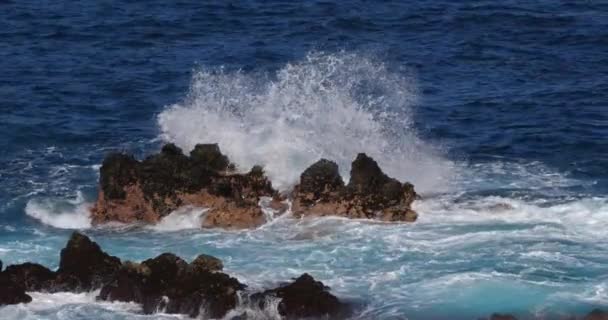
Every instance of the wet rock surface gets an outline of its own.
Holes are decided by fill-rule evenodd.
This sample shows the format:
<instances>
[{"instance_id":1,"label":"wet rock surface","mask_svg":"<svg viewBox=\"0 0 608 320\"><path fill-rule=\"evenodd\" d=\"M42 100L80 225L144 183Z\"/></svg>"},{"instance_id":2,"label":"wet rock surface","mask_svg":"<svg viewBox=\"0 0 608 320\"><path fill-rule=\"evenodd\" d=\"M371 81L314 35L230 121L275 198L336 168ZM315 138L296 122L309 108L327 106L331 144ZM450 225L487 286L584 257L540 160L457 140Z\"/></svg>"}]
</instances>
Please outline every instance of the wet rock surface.
<instances>
[{"instance_id":1,"label":"wet rock surface","mask_svg":"<svg viewBox=\"0 0 608 320\"><path fill-rule=\"evenodd\" d=\"M303 274L291 283L254 295L253 299L260 302L262 309L265 303L269 302L269 297L281 299L278 305L278 311L280 315L288 319L315 318L324 317L322 318L339 319L347 317L349 312L347 305L340 302L338 298L331 294L328 287L308 274Z\"/></svg>"},{"instance_id":2,"label":"wet rock surface","mask_svg":"<svg viewBox=\"0 0 608 320\"><path fill-rule=\"evenodd\" d=\"M316 216L335 215L353 218L379 219L385 221L415 221L418 215L411 208L411 203L418 197L412 184L388 177L374 160L363 153L358 154L352 165L349 183L345 184L339 173L338 164L323 158L309 167L301 174L300 181L291 194L281 196L272 186L261 167L255 166L247 173L235 173L235 167L220 150L217 144L198 144L187 157L176 145L166 144L160 153L139 161L131 156L123 154L112 154L106 157L100 171L100 185L97 203L92 210L93 223L116 221L126 223L140 222L155 223L179 207L189 205L210 208L205 214L201 227L208 228L242 229L257 227L266 222L266 216L259 204L263 197L273 198L268 207L275 209L279 214L286 211L285 197L292 199L292 211L295 216L311 215Z\"/></svg>"},{"instance_id":3,"label":"wet rock surface","mask_svg":"<svg viewBox=\"0 0 608 320\"><path fill-rule=\"evenodd\" d=\"M198 144L187 157L180 148L172 144L166 144L160 153L139 161L128 155L122 154L112 154L106 157L100 170L100 188L97 202L92 211L93 223L116 221L125 223L140 222L154 223L181 206L190 205L210 208L203 223L203 227L217 227L241 229L259 226L265 222L264 214L258 204L261 197L274 197L276 192L260 167L254 167L250 172L243 174L236 173L234 166L220 150L217 144Z\"/></svg>"},{"instance_id":4,"label":"wet rock surface","mask_svg":"<svg viewBox=\"0 0 608 320\"><path fill-rule=\"evenodd\" d=\"M61 251L58 271L53 271L39 264L27 263L9 266L0 273L0 305L27 303L33 301L26 291L56 292L63 291L76 292L100 290L97 300L131 302L140 303L144 314L151 314L161 312L172 314L183 314L194 318L199 317L204 313L204 318L221 318L236 308L239 301L239 293L256 301L263 309L267 297L281 299L278 308L279 313L289 319L308 317L324 317L339 318L346 314L346 305L340 302L338 298L329 293L329 288L306 273L291 283L259 293L247 292L245 284L222 272L223 264L221 260L209 255L201 254L190 263L171 253L165 253L139 263L121 260L104 252L99 246L85 235L75 232Z\"/></svg>"},{"instance_id":5,"label":"wet rock surface","mask_svg":"<svg viewBox=\"0 0 608 320\"><path fill-rule=\"evenodd\" d=\"M411 204L418 197L411 183L402 183L384 174L376 162L365 154L360 152L352 164L351 175L349 183L345 185L339 174L339 169L336 163L325 159L320 160L305 170L301 175L300 184L294 189L292 210L296 216L311 215L336 215L354 218L361 218L378 219L386 221L416 221L417 215L411 208Z\"/></svg>"}]
</instances>

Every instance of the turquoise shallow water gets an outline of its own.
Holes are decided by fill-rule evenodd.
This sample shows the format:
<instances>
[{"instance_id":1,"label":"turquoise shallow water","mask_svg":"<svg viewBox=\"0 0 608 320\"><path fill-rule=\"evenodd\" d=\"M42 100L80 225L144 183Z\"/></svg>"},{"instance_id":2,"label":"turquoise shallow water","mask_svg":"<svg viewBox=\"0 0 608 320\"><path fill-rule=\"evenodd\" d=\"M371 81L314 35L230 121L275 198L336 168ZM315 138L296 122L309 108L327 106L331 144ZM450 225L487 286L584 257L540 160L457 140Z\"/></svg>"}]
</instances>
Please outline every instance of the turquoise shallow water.
<instances>
[{"instance_id":1,"label":"turquoise shallow water","mask_svg":"<svg viewBox=\"0 0 608 320\"><path fill-rule=\"evenodd\" d=\"M6 264L35 261L56 269L60 250L73 230L82 230L115 256L139 261L170 250L188 260L203 252L222 258L227 270L254 289L268 288L306 271L330 286L337 296L355 305L354 319L477 319L499 311L523 318L557 319L567 315L582 315L596 307L608 309L608 244L605 225L608 220L608 143L607 5L601 1L572 3L559 1L450 2L438 0L375 4L360 1L330 2L239 1L228 3L161 2L131 3L82 1L78 4L8 1L0 5L0 259ZM91 226L87 211L96 198L99 165L106 153L117 150L131 152L140 158L158 150L164 142L174 142L186 151L199 142L216 142L242 171L261 163L277 188L289 190L305 167L324 156L337 162L346 180L353 156L362 151L372 156L390 176L413 182L424 198L414 204L421 218L414 224L392 224L335 218L304 220L269 215L269 222L257 230L234 232L197 229L202 209L186 208L156 226ZM33 294L33 304L0 308L0 319L175 319L168 315L141 316L136 305L95 302L95 294ZM256 310L258 319L277 318L274 310Z\"/></svg>"}]
</instances>

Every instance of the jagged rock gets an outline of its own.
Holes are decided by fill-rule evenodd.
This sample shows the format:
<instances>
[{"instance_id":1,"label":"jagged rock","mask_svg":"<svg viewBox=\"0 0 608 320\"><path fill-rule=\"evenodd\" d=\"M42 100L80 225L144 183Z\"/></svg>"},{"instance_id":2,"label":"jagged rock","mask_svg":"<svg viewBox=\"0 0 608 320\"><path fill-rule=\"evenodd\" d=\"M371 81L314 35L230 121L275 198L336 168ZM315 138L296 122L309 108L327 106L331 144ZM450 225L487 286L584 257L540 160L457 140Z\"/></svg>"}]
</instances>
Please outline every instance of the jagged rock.
<instances>
[{"instance_id":1,"label":"jagged rock","mask_svg":"<svg viewBox=\"0 0 608 320\"><path fill-rule=\"evenodd\" d=\"M54 280L56 276L56 273L39 264L33 263L24 263L22 264L8 266L2 275L14 283L20 284L27 291L36 291L47 290L51 284L50 282Z\"/></svg>"},{"instance_id":2,"label":"jagged rock","mask_svg":"<svg viewBox=\"0 0 608 320\"><path fill-rule=\"evenodd\" d=\"M119 258L109 255L100 249L98 244L90 240L87 236L74 231L65 248L61 250L59 267L55 284L59 288L66 289L70 291L86 291L100 287L105 283L109 281L121 266L121 262Z\"/></svg>"},{"instance_id":3,"label":"jagged rock","mask_svg":"<svg viewBox=\"0 0 608 320\"><path fill-rule=\"evenodd\" d=\"M192 317L197 317L203 307L207 316L214 318L221 318L230 310L236 307L237 299L237 292L245 287L236 280L220 272L212 272L210 268L217 269L221 262L215 258L208 256L200 256L190 265L180 258L172 254L166 253L152 259L146 260L140 264L126 263L115 276L100 292L99 299L113 301L130 301L143 304L143 312L149 314L162 310L167 313L186 314Z\"/></svg>"},{"instance_id":4,"label":"jagged rock","mask_svg":"<svg viewBox=\"0 0 608 320\"><path fill-rule=\"evenodd\" d=\"M608 312L599 309L595 309L593 310L582 319L584 320L608 320Z\"/></svg>"},{"instance_id":5,"label":"jagged rock","mask_svg":"<svg viewBox=\"0 0 608 320\"><path fill-rule=\"evenodd\" d=\"M317 318L326 317L332 319L337 319L346 317L349 313L346 305L342 303L333 295L328 292L329 288L321 282L317 281L311 276L307 274L303 274L291 283L278 288L266 291L252 296L253 301L259 301L261 307L263 308L268 296L276 297L281 299L278 308L280 314L288 319L313 318Z\"/></svg>"},{"instance_id":6,"label":"jagged rock","mask_svg":"<svg viewBox=\"0 0 608 320\"><path fill-rule=\"evenodd\" d=\"M352 163L351 178L348 185L344 185L336 163L323 159L312 165L302 173L299 185L294 189L292 210L296 216L309 215L337 215L355 218L374 218L386 221L416 221L417 215L411 208L411 204L417 196L412 185L408 183L402 183L384 174L376 162L361 152Z\"/></svg>"},{"instance_id":7,"label":"jagged rock","mask_svg":"<svg viewBox=\"0 0 608 320\"><path fill-rule=\"evenodd\" d=\"M32 297L25 293L25 288L23 285L13 282L10 278L6 276L2 273L0 273L0 306L7 305L24 303L28 303L32 301Z\"/></svg>"},{"instance_id":8,"label":"jagged rock","mask_svg":"<svg viewBox=\"0 0 608 320\"><path fill-rule=\"evenodd\" d=\"M195 259L190 263L190 267L193 268L210 271L223 271L223 264L221 260L215 257L209 255L201 254Z\"/></svg>"},{"instance_id":9,"label":"jagged rock","mask_svg":"<svg viewBox=\"0 0 608 320\"><path fill-rule=\"evenodd\" d=\"M209 208L203 223L203 227L249 228L258 226L265 221L264 214L258 204L263 196L274 197L276 192L260 167L254 167L249 173L239 174L234 172L234 165L230 163L227 157L221 153L217 144L199 144L191 151L190 156L184 155L181 149L172 144L166 144L160 153L139 161L130 156L122 154L111 154L104 160L100 172L100 188L97 202L92 211L93 223L100 223L115 221L126 223L136 222L155 223L168 214L181 206L188 205L200 206Z\"/></svg>"}]
</instances>

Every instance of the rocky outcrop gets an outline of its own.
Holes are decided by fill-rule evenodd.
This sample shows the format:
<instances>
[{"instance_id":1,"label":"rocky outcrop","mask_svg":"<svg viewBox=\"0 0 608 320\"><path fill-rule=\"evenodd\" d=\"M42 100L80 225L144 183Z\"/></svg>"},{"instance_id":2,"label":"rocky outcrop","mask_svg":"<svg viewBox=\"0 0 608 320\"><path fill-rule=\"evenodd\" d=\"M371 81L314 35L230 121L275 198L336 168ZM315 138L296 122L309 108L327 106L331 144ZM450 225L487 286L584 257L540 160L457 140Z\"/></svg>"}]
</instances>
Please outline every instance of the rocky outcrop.
<instances>
[{"instance_id":1,"label":"rocky outcrop","mask_svg":"<svg viewBox=\"0 0 608 320\"><path fill-rule=\"evenodd\" d=\"M60 292L60 291L83 292L98 288L109 281L121 266L121 260L109 255L101 250L97 244L82 234L74 232L69 240L65 248L61 250L59 267L57 271L52 271L42 265L34 263L26 263L9 266L0 274L6 283L13 283L27 291Z\"/></svg>"},{"instance_id":2,"label":"rocky outcrop","mask_svg":"<svg viewBox=\"0 0 608 320\"><path fill-rule=\"evenodd\" d=\"M238 292L242 291L244 296L249 296L243 291L247 287L234 278L222 272L223 266L222 261L212 256L201 254L190 263L171 253L166 253L139 263L125 262L102 251L99 246L84 235L75 232L61 251L60 265L57 271L52 271L41 265L33 263L26 263L8 266L4 271L0 272L0 306L10 304L27 303L33 300L25 291L57 292L62 291L78 292L100 289L98 300L133 302L141 304L144 313L151 314L158 312L173 314L184 314L194 318L199 317L204 312L204 318L222 318L231 310L235 309L239 301ZM293 283L260 293L251 294L251 300L256 299L261 304L270 296L282 299L279 305L279 312L288 318L335 316L345 314L346 307L334 296L330 294L327 287L306 274L298 278Z\"/></svg>"},{"instance_id":3,"label":"rocky outcrop","mask_svg":"<svg viewBox=\"0 0 608 320\"><path fill-rule=\"evenodd\" d=\"M28 303L32 301L32 297L26 294L24 286L20 284L14 282L9 278L0 273L0 306L7 305L24 303Z\"/></svg>"},{"instance_id":4,"label":"rocky outcrop","mask_svg":"<svg viewBox=\"0 0 608 320\"><path fill-rule=\"evenodd\" d=\"M99 288L102 284L107 282L112 275L120 268L121 262L119 258L109 255L100 249L98 244L92 241L88 237L76 232L72 234L65 248L61 250L59 267L57 271L58 276L56 282L56 286L63 286L70 291L87 291L95 288Z\"/></svg>"},{"instance_id":5,"label":"rocky outcrop","mask_svg":"<svg viewBox=\"0 0 608 320\"><path fill-rule=\"evenodd\" d=\"M227 157L222 154L217 144L198 144L187 157L174 144L166 144L159 153L140 161L126 154L112 154L106 157L100 171L100 185L98 199L92 213L93 223L103 223L113 221L128 223L138 222L155 223L179 207L189 205L210 208L205 214L202 226L208 228L214 227L237 229L257 227L265 222L265 215L260 206L260 200L265 197L273 199L268 206L281 213L287 209L260 166L254 166L249 173L237 173ZM384 174L376 162L361 152L352 163L350 182L345 184L340 174L336 163L323 158L305 170L301 175L300 183L296 186L290 196L292 200L292 211L296 217L307 215L336 215L353 218L365 218L389 221L415 221L418 215L411 208L411 204L417 196L411 183L402 183Z\"/></svg>"},{"instance_id":6,"label":"rocky outcrop","mask_svg":"<svg viewBox=\"0 0 608 320\"><path fill-rule=\"evenodd\" d=\"M211 265L197 258L191 265L173 254L165 253L153 259L146 260L140 264L133 263L125 264L110 283L103 287L98 298L102 300L136 302L142 304L144 312L149 314L162 310L167 313L186 314L192 317L197 317L201 311L201 307L205 311L205 315L212 318L221 318L230 310L236 307L237 301L237 291L245 289L244 285L224 273L211 271L209 267L217 268L217 264ZM205 261L210 262L210 258Z\"/></svg>"},{"instance_id":7,"label":"rocky outcrop","mask_svg":"<svg viewBox=\"0 0 608 320\"><path fill-rule=\"evenodd\" d=\"M254 301L259 301L261 309L269 301L269 297L281 299L278 305L278 310L280 315L288 319L315 318L323 318L338 319L345 318L349 313L346 305L329 292L329 288L309 275L303 274L291 283L254 295Z\"/></svg>"},{"instance_id":8,"label":"rocky outcrop","mask_svg":"<svg viewBox=\"0 0 608 320\"><path fill-rule=\"evenodd\" d=\"M208 208L202 227L247 228L259 226L265 222L265 215L258 204L261 197L273 197L277 195L261 168L256 166L249 173L241 174L234 172L234 165L230 163L227 157L221 153L217 144L199 144L191 152L189 156L184 155L181 149L172 144L166 144L160 153L139 161L131 156L123 154L110 154L103 162L100 172L100 184L98 200L92 211L93 223L100 223L115 221L126 223L139 222L154 223L181 206L190 205Z\"/></svg>"},{"instance_id":9,"label":"rocky outcrop","mask_svg":"<svg viewBox=\"0 0 608 320\"><path fill-rule=\"evenodd\" d=\"M365 154L360 152L352 164L350 182L346 186L339 174L337 163L324 159L322 159L308 168L302 173L299 185L294 189L292 210L295 216L314 215L337 215L352 218L362 218L379 219L385 221L415 221L418 215L411 208L411 204L417 197L412 184L408 183L402 183L384 174L376 162Z\"/></svg>"}]
</instances>

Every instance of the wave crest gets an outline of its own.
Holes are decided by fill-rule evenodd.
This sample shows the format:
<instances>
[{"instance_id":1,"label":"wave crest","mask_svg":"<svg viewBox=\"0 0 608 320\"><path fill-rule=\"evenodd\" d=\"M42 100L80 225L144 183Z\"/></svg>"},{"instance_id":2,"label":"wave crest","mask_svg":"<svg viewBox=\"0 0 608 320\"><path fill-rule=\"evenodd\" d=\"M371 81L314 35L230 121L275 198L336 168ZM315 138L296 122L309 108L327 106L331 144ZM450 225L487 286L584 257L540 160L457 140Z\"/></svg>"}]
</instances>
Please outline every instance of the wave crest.
<instances>
[{"instance_id":1,"label":"wave crest","mask_svg":"<svg viewBox=\"0 0 608 320\"><path fill-rule=\"evenodd\" d=\"M287 64L270 77L240 72L229 73L222 69L216 70L201 69L194 75L188 97L182 102L167 107L158 117L163 140L174 142L185 150L190 150L198 143L219 143L222 150L244 170L256 164L263 164L274 185L280 189L287 189L297 182L300 174L305 168L322 157L336 161L340 166L342 175L347 179L351 162L358 152L365 152L374 157L389 175L413 182L420 191L433 190L445 185L452 171L452 163L439 157L438 149L419 140L411 122L411 107L417 98L416 88L411 78L393 72L384 64L369 58L347 53L333 54L311 53L303 61Z\"/></svg>"}]
</instances>

